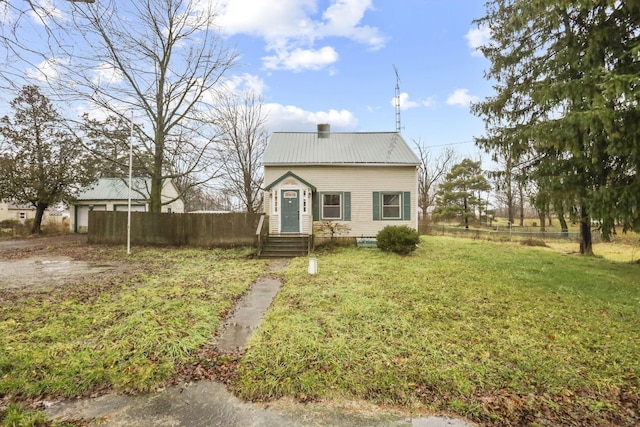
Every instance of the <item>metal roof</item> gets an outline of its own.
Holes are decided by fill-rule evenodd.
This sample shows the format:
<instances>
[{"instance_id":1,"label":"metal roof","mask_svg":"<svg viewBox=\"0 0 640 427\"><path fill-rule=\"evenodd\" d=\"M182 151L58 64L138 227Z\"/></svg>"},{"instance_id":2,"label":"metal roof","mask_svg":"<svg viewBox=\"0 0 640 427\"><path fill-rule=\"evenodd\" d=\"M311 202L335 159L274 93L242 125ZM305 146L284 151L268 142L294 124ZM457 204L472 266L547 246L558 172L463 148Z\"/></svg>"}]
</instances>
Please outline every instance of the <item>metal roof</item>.
<instances>
[{"instance_id":1,"label":"metal roof","mask_svg":"<svg viewBox=\"0 0 640 427\"><path fill-rule=\"evenodd\" d=\"M76 198L78 200L128 200L128 179L116 178L100 178L100 179L79 193ZM132 178L132 191L131 195L132 199L141 199L139 198L149 199L151 184L150 178Z\"/></svg>"},{"instance_id":2,"label":"metal roof","mask_svg":"<svg viewBox=\"0 0 640 427\"><path fill-rule=\"evenodd\" d=\"M264 154L263 165L280 165L303 164L328 165L342 164L347 165L419 165L419 159L399 134L395 132L332 132L326 137L318 137L318 132L274 132Z\"/></svg>"}]
</instances>

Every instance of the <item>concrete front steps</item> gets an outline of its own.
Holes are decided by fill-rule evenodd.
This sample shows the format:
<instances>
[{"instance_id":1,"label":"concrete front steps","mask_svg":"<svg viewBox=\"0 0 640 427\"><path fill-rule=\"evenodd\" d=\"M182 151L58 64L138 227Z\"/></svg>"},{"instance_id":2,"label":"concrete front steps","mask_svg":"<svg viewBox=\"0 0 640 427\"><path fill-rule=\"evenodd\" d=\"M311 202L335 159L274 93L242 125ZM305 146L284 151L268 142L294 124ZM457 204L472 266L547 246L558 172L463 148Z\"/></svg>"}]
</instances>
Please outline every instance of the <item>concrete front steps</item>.
<instances>
[{"instance_id":1,"label":"concrete front steps","mask_svg":"<svg viewBox=\"0 0 640 427\"><path fill-rule=\"evenodd\" d=\"M268 236L259 255L260 258L292 258L302 256L307 256L309 252L309 236L305 235L277 236Z\"/></svg>"}]
</instances>

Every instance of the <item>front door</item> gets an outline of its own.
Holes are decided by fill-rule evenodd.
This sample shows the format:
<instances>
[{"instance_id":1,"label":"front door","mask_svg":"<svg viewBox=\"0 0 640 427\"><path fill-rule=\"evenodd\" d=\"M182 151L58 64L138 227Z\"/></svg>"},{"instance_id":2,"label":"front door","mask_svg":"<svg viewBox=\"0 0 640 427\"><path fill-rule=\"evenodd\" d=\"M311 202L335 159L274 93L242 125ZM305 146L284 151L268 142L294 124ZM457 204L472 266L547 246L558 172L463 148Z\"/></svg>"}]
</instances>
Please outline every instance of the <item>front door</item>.
<instances>
[{"instance_id":1,"label":"front door","mask_svg":"<svg viewBox=\"0 0 640 427\"><path fill-rule=\"evenodd\" d=\"M299 199L299 190L283 190L281 193L281 232L286 233L300 233L300 223L299 210L300 206Z\"/></svg>"}]
</instances>

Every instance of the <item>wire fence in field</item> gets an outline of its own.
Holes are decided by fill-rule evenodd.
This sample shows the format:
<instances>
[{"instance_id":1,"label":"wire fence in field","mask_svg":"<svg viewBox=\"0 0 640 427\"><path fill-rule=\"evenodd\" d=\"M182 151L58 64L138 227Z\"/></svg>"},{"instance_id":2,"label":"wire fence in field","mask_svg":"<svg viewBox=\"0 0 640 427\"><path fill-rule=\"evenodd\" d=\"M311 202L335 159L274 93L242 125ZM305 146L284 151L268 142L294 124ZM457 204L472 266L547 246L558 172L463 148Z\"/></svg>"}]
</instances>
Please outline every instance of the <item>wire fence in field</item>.
<instances>
[{"instance_id":1,"label":"wire fence in field","mask_svg":"<svg viewBox=\"0 0 640 427\"><path fill-rule=\"evenodd\" d=\"M466 228L447 225L425 224L421 226L421 234L432 235L442 235L458 237L465 237L475 239L502 241L520 241L533 239L547 241L555 241L580 242L580 233L576 231L550 231L532 230L533 227L512 228L490 229ZM600 240L599 234L593 233L593 241L596 242Z\"/></svg>"}]
</instances>

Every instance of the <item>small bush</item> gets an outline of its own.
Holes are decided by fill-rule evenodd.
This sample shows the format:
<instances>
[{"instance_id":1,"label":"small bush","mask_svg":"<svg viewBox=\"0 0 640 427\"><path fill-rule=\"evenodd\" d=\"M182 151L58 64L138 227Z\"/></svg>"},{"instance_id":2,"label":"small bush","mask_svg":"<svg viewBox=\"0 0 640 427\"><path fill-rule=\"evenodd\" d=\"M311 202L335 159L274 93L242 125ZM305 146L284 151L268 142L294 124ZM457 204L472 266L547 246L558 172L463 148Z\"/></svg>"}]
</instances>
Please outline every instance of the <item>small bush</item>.
<instances>
[{"instance_id":1,"label":"small bush","mask_svg":"<svg viewBox=\"0 0 640 427\"><path fill-rule=\"evenodd\" d=\"M414 229L407 226L387 226L379 232L376 237L378 248L386 252L393 252L398 254L405 255L415 250L420 240L419 233Z\"/></svg>"},{"instance_id":2,"label":"small bush","mask_svg":"<svg viewBox=\"0 0 640 427\"><path fill-rule=\"evenodd\" d=\"M0 236L8 237L27 236L29 233L30 229L21 222L17 220L13 219L6 220L0 221Z\"/></svg>"}]
</instances>

